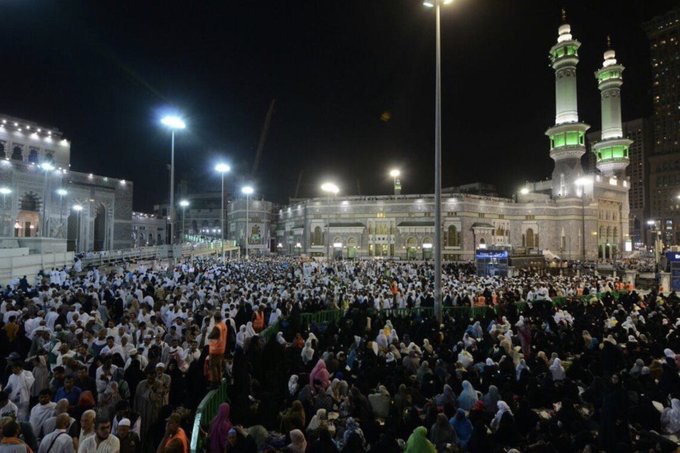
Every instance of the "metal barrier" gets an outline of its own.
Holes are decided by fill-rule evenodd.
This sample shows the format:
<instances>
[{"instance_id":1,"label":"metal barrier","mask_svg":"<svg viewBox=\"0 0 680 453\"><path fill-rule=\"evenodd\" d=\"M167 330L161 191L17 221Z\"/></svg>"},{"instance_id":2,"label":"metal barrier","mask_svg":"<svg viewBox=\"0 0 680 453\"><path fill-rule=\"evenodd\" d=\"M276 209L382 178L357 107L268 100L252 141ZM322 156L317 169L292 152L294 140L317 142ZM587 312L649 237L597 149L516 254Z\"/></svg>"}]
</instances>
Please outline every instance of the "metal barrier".
<instances>
[{"instance_id":1,"label":"metal barrier","mask_svg":"<svg viewBox=\"0 0 680 453\"><path fill-rule=\"evenodd\" d=\"M190 449L191 453L195 453L204 452L206 437L202 431L208 431L210 423L218 412L220 404L228 400L227 389L227 380L224 378L219 388L209 391L197 407L191 434Z\"/></svg>"}]
</instances>

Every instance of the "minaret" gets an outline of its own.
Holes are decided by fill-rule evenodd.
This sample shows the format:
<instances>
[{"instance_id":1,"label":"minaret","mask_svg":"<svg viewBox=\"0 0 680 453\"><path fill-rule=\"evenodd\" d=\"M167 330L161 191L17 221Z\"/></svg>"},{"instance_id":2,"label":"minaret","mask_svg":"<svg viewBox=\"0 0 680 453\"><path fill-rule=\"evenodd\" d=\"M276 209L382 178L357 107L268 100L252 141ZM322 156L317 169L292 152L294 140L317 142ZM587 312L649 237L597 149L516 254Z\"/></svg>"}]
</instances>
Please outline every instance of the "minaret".
<instances>
[{"instance_id":1,"label":"minaret","mask_svg":"<svg viewBox=\"0 0 680 453\"><path fill-rule=\"evenodd\" d=\"M601 92L601 115L602 119L601 140L592 147L596 156L597 168L603 175L610 176L624 177L626 167L629 165L629 158L628 151L631 140L623 138L621 115L620 88L623 83L622 74L625 69L623 65L617 63L615 56L615 51L611 49L609 37L607 38L608 48L604 53L603 67L594 73L598 83L598 87Z\"/></svg>"},{"instance_id":2,"label":"minaret","mask_svg":"<svg viewBox=\"0 0 680 453\"><path fill-rule=\"evenodd\" d=\"M582 175L581 158L586 151L584 142L585 132L590 126L584 123L579 122L577 103L577 90L576 67L579 61L578 52L581 43L572 37L570 25L566 23L566 17L563 9L562 14L563 24L559 27L557 43L550 50L550 56L552 67L555 71L555 84L556 112L555 125L546 131L550 139L551 150L550 157L555 161L555 165L552 176L552 192L554 197L575 196L576 191L575 181Z\"/></svg>"}]
</instances>

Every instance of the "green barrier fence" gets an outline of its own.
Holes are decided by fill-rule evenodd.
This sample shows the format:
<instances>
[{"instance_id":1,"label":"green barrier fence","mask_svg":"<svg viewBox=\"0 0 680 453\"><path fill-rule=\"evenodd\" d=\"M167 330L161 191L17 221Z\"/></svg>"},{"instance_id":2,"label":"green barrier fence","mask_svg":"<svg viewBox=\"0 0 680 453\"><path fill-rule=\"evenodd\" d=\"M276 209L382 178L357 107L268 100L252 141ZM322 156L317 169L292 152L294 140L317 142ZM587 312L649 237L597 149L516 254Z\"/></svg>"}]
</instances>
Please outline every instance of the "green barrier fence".
<instances>
[{"instance_id":1,"label":"green barrier fence","mask_svg":"<svg viewBox=\"0 0 680 453\"><path fill-rule=\"evenodd\" d=\"M203 452L206 446L205 444L206 438L202 431L208 431L210 423L217 413L220 404L228 400L227 391L227 382L225 378L219 388L209 391L200 403L197 409L192 428L190 447L191 453L196 453Z\"/></svg>"}]
</instances>

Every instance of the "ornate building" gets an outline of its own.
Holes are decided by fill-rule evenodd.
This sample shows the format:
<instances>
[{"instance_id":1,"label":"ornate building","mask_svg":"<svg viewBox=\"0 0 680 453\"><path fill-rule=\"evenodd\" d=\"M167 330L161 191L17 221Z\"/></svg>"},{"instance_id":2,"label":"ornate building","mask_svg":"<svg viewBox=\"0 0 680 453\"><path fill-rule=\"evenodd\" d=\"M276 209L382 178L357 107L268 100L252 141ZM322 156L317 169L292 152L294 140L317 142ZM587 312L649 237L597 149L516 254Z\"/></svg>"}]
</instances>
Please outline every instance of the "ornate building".
<instances>
[{"instance_id":1,"label":"ornate building","mask_svg":"<svg viewBox=\"0 0 680 453\"><path fill-rule=\"evenodd\" d=\"M453 191L444 195L442 202L443 258L450 260L472 260L477 249L495 246L511 248L516 254L546 252L568 259L615 259L629 242L629 182L624 173L629 162L628 151L631 141L624 137L621 122L620 90L624 68L616 60L614 50L606 49L602 66L594 75L601 93L602 133L593 149L597 170L587 173L581 168L580 158L585 152L585 133L590 127L579 119L577 103L577 68L580 43L572 35L570 26L565 23L559 27L557 42L550 50L549 57L555 73L556 107L555 124L546 131L550 141L550 156L555 162L551 180L526 184L513 198L480 195ZM392 257L402 259L431 259L434 237L434 197L430 194L362 197L357 196L292 200L290 204L279 209L275 227L276 241L282 253L351 258L366 257Z\"/></svg>"},{"instance_id":2,"label":"ornate building","mask_svg":"<svg viewBox=\"0 0 680 453\"><path fill-rule=\"evenodd\" d=\"M70 142L64 138L58 129L42 126L29 121L0 114L0 191L2 195L0 235L6 241L6 247L16 246L27 247L32 252L110 250L130 247L133 185L130 181L70 171Z\"/></svg>"}]
</instances>

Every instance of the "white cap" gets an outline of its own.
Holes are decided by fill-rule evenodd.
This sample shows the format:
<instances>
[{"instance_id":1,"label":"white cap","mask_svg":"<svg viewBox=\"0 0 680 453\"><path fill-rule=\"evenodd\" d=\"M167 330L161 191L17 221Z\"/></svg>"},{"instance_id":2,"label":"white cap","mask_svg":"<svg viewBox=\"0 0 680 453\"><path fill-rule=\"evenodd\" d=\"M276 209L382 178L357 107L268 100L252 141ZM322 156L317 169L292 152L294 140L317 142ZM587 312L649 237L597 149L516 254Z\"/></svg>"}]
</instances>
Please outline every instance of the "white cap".
<instances>
[{"instance_id":1,"label":"white cap","mask_svg":"<svg viewBox=\"0 0 680 453\"><path fill-rule=\"evenodd\" d=\"M130 419L126 418L124 418L119 421L118 426L126 426L130 427L131 426L131 422Z\"/></svg>"}]
</instances>

